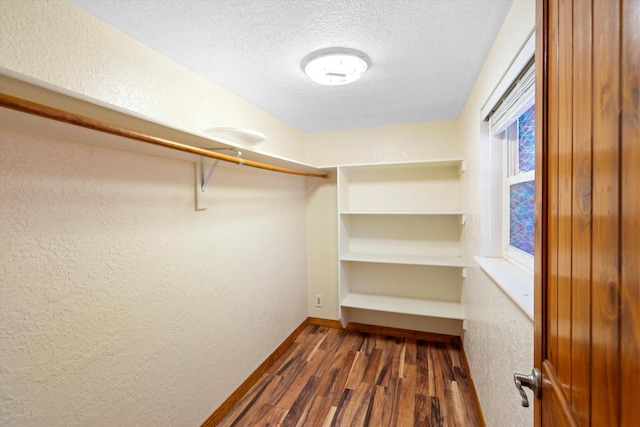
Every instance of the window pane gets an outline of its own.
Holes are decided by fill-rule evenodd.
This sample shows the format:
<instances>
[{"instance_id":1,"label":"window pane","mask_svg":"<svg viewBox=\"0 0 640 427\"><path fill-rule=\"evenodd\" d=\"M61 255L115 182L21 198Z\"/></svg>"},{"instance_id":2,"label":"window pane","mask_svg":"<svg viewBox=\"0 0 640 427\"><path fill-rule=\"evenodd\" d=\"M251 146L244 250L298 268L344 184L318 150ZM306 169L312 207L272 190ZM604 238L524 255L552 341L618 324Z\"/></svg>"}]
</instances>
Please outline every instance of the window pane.
<instances>
[{"instance_id":1,"label":"window pane","mask_svg":"<svg viewBox=\"0 0 640 427\"><path fill-rule=\"evenodd\" d=\"M510 233L509 244L531 255L535 254L534 253L534 181L528 181L516 184L510 186Z\"/></svg>"},{"instance_id":2,"label":"window pane","mask_svg":"<svg viewBox=\"0 0 640 427\"><path fill-rule=\"evenodd\" d=\"M518 168L519 172L525 172L534 170L535 166L535 105L532 105L529 109L522 114L518 119Z\"/></svg>"}]
</instances>

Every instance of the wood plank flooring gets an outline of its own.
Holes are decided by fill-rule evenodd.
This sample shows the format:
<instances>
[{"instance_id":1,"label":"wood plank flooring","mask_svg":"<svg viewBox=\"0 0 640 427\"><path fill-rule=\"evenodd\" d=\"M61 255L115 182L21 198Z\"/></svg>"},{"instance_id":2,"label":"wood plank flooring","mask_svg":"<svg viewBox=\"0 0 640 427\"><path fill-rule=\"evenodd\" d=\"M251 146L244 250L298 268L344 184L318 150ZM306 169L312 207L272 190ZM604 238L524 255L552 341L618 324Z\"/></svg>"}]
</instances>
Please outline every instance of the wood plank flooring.
<instances>
[{"instance_id":1,"label":"wood plank flooring","mask_svg":"<svg viewBox=\"0 0 640 427\"><path fill-rule=\"evenodd\" d=\"M468 381L461 359L460 349L455 345L369 334L313 325L309 325L234 408L222 419L218 426L294 426L317 427L348 426L460 426L471 427L479 426Z\"/></svg>"}]
</instances>

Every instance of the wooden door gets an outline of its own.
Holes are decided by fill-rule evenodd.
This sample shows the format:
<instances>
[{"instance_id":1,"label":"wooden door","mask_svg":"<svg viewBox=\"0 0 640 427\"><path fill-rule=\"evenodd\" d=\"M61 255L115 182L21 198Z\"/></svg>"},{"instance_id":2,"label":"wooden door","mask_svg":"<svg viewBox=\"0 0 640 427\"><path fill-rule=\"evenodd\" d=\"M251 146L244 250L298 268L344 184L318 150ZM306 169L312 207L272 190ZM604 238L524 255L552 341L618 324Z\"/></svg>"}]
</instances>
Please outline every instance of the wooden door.
<instances>
[{"instance_id":1,"label":"wooden door","mask_svg":"<svg viewBox=\"0 0 640 427\"><path fill-rule=\"evenodd\" d=\"M535 365L543 374L541 399L535 403L535 426L640 426L640 195L640 0L537 0L537 75L536 104L538 109L536 171Z\"/></svg>"}]
</instances>

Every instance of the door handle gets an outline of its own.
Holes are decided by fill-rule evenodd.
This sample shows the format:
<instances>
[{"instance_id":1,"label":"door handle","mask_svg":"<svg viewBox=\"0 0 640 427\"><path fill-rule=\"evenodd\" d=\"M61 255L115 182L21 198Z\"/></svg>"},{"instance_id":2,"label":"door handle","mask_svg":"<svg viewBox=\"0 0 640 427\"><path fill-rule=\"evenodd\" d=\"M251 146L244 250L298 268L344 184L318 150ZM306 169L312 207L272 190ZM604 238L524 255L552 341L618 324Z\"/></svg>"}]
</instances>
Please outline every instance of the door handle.
<instances>
[{"instance_id":1,"label":"door handle","mask_svg":"<svg viewBox=\"0 0 640 427\"><path fill-rule=\"evenodd\" d=\"M541 392L541 375L539 369L533 368L530 375L515 373L514 378L515 385L519 392L521 397L521 403L523 407L529 407L529 402L526 394L522 386L527 387L533 391L535 398L540 398Z\"/></svg>"}]
</instances>

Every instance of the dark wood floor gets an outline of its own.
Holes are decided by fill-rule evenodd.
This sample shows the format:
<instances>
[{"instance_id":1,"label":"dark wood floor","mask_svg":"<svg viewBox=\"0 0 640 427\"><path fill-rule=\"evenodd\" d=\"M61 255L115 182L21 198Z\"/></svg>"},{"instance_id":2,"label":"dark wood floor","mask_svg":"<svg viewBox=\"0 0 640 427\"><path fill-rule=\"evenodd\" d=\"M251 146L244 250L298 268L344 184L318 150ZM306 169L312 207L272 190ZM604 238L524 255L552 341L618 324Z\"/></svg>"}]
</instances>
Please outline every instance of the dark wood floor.
<instances>
[{"instance_id":1,"label":"dark wood floor","mask_svg":"<svg viewBox=\"0 0 640 427\"><path fill-rule=\"evenodd\" d=\"M310 325L298 336L296 340L240 402L228 413L218 426L303 426L307 427L352 426L478 426L468 380L461 361L460 349L455 345L388 337Z\"/></svg>"}]
</instances>

